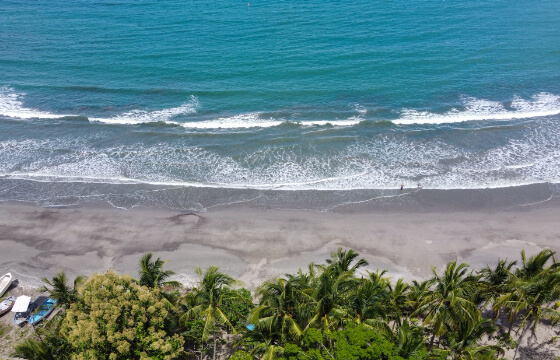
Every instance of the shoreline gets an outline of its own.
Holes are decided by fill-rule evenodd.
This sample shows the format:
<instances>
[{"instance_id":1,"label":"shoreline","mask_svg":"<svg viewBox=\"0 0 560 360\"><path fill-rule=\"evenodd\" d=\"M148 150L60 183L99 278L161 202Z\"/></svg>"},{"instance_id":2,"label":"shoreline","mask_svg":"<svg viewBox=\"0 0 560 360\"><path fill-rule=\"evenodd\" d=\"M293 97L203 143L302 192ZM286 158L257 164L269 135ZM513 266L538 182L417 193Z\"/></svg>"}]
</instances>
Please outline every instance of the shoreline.
<instances>
[{"instance_id":1,"label":"shoreline","mask_svg":"<svg viewBox=\"0 0 560 360\"><path fill-rule=\"evenodd\" d=\"M385 212L389 211L410 212L450 211L505 209L557 201L560 197L560 183L537 183L525 185L490 188L452 189L437 189L410 187L389 189L317 190L270 190L168 186L158 186L146 184L126 184L63 182L38 182L20 179L0 178L0 203L30 204L52 208L110 207L126 210L137 208L164 209L183 211L209 212L218 209L234 207L260 209L305 210L323 212Z\"/></svg>"},{"instance_id":2,"label":"shoreline","mask_svg":"<svg viewBox=\"0 0 560 360\"><path fill-rule=\"evenodd\" d=\"M189 286L196 280L195 268L216 265L223 271L243 281L248 289L253 290L266 279L304 268L311 262L323 263L338 247L353 248L370 263L366 270L386 269L393 279L402 277L406 280L430 277L432 264L437 270L450 261L458 259L476 268L497 262L499 258L518 259L523 248L530 255L546 248L560 252L560 199L547 192L543 185L528 188L494 189L472 191L456 190L441 191L423 190L408 194L406 203L379 204L375 201L349 204L330 211L268 209L251 203L221 205L204 212L178 211L157 207L137 207L130 210L122 210L102 204L87 204L69 207L47 207L11 202L0 203L0 268L4 273L10 271L20 279L20 286L34 288L39 287L42 276L51 277L62 269L72 278L77 275L87 275L112 269L135 276L140 257L148 252L169 261L165 267L176 272L178 280Z\"/></svg>"}]
</instances>

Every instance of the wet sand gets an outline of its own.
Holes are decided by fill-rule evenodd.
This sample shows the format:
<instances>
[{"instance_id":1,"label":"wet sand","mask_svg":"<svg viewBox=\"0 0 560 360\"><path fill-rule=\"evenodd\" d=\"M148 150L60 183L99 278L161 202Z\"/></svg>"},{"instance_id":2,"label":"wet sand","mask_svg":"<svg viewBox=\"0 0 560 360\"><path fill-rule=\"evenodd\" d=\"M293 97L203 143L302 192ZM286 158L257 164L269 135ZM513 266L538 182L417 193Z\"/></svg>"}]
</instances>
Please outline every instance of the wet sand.
<instances>
[{"instance_id":1,"label":"wet sand","mask_svg":"<svg viewBox=\"0 0 560 360\"><path fill-rule=\"evenodd\" d=\"M306 268L309 262L322 262L339 247L354 248L370 263L366 270L387 269L393 278L423 278L431 275L431 264L440 269L450 260L459 259L477 268L497 262L498 258L518 259L523 248L531 255L545 248L560 251L560 209L558 199L513 204L499 191L490 192L493 196L481 194L479 200L460 191L432 194L426 190L423 200L416 200L417 206L396 209L365 208L359 205L328 212L297 210L277 210L237 205L212 209L202 213L182 212L153 208L117 209L105 206L84 206L73 208L51 208L15 203L0 203L0 272L12 272L24 288L37 288L43 276L51 277L62 269L70 276L87 275L112 269L135 276L140 257L148 251L168 261L166 267L177 272L177 278L188 286L194 284L196 267L218 266L224 271L242 280L249 289L253 289L265 279ZM497 206L488 206L489 199ZM432 199L444 199L438 203Z\"/></svg>"}]
</instances>

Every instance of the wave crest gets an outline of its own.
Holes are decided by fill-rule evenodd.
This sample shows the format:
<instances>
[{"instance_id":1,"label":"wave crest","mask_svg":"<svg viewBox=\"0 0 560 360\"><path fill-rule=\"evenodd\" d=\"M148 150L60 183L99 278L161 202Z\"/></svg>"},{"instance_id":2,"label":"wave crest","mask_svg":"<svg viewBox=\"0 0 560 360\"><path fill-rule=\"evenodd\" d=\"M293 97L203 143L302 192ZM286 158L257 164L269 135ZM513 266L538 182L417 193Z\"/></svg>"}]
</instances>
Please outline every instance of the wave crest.
<instances>
[{"instance_id":1,"label":"wave crest","mask_svg":"<svg viewBox=\"0 0 560 360\"><path fill-rule=\"evenodd\" d=\"M22 97L26 95L25 93L17 93L10 87L5 86L0 88L0 115L13 118L24 119L40 118L47 119L55 119L76 115L69 115L55 114L31 108L26 108L21 100Z\"/></svg>"},{"instance_id":2,"label":"wave crest","mask_svg":"<svg viewBox=\"0 0 560 360\"><path fill-rule=\"evenodd\" d=\"M225 116L219 116L204 120L193 117L179 119L180 116L196 114L201 105L193 94L188 101L180 106L158 110L143 110L137 109L109 117L90 117L86 114L77 115L73 114L57 114L24 106L22 99L26 94L16 92L9 86L0 87L0 115L20 119L58 119L68 117L83 117L91 121L105 124L128 125L159 123L176 126L180 126L186 129L201 130L264 128L280 126L286 123L292 123L301 126L354 126L366 121L388 121L400 125L457 123L469 121L522 119L548 116L560 114L560 96L551 93L543 92L534 95L529 99L524 99L516 95L511 102L501 102L464 96L461 100L462 105L443 113L439 113L428 110L404 109L400 111L400 118L391 120L385 118L377 119L367 117L368 109L358 103L352 105L356 114L345 119L321 120L287 120L282 117L264 117L263 112L250 112Z\"/></svg>"},{"instance_id":3,"label":"wave crest","mask_svg":"<svg viewBox=\"0 0 560 360\"><path fill-rule=\"evenodd\" d=\"M182 123L170 120L173 118L180 115L186 115L195 113L200 106L198 100L195 96L192 96L189 102L177 107L160 110L151 111L141 110L134 110L109 118L90 118L90 120L109 124L119 124L132 125L146 123L162 122L177 125Z\"/></svg>"},{"instance_id":4,"label":"wave crest","mask_svg":"<svg viewBox=\"0 0 560 360\"><path fill-rule=\"evenodd\" d=\"M464 109L460 110L455 108L443 114L434 113L429 111L421 111L409 109L402 110L400 118L392 121L393 123L405 125L410 124L439 124L481 120L507 120L549 116L560 114L560 96L549 93L542 92L533 96L528 101L517 96L512 101L510 106L512 110L508 110L503 103L487 100L468 97L463 98Z\"/></svg>"}]
</instances>

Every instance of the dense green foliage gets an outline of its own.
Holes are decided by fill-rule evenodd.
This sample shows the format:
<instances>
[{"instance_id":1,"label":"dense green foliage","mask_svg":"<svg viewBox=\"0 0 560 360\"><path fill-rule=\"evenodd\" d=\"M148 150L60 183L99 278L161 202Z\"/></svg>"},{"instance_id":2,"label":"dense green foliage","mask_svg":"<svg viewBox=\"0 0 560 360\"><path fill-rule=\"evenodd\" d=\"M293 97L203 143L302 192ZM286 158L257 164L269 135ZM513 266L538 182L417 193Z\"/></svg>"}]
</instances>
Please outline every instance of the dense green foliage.
<instances>
[{"instance_id":1,"label":"dense green foliage","mask_svg":"<svg viewBox=\"0 0 560 360\"><path fill-rule=\"evenodd\" d=\"M139 280L110 273L92 276L85 284L78 278L73 287L69 286L63 272L51 280L44 279L51 296L56 297L66 308L56 326L40 330L41 340L28 339L16 347L15 355L24 359L160 359L203 358L311 360L439 360L448 359L491 360L503 356L504 348L513 349L527 332L532 332L543 318L554 327L560 319L560 266L549 249L529 258L522 252L520 265L501 259L495 268L487 267L479 271L470 270L467 264L451 261L441 272L433 268L433 276L427 280L408 284L401 279L394 280L387 277L385 271L355 273L368 265L355 251L338 249L324 264L310 264L307 270L266 281L255 291L255 299L245 288L235 288L238 282L215 267L196 270L200 278L197 286L189 290L173 290L179 284L168 279L172 272L163 270L165 262L145 254L140 263ZM498 320L505 326L499 329Z\"/></svg>"},{"instance_id":2,"label":"dense green foliage","mask_svg":"<svg viewBox=\"0 0 560 360\"><path fill-rule=\"evenodd\" d=\"M313 328L308 331L301 342L301 347L295 344L287 344L284 349L281 359L291 360L315 359L320 360L326 359L347 360L364 360L369 359L392 360L402 360L406 359L399 355L399 351L393 342L389 340L378 332L363 325L352 326L351 324L343 330L339 330L328 333L322 333ZM427 351L423 349L406 358L418 360L427 358Z\"/></svg>"},{"instance_id":3,"label":"dense green foliage","mask_svg":"<svg viewBox=\"0 0 560 360\"><path fill-rule=\"evenodd\" d=\"M92 359L129 359L133 358L142 359L175 359L181 354L183 341L179 335L168 335L164 327L168 313L157 289L150 290L137 284L132 278L126 276L122 277L110 272L104 275L94 275L86 283L82 291L80 300L67 310L61 333L68 341L73 353L72 358L81 360Z\"/></svg>"}]
</instances>

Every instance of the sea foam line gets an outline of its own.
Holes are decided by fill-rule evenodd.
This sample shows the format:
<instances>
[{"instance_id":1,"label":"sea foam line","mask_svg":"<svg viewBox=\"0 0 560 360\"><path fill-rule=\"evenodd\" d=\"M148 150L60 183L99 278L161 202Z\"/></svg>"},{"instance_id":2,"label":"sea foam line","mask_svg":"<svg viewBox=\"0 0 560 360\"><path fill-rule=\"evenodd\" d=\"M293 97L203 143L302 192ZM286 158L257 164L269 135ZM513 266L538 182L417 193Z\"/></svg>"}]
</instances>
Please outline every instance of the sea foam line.
<instances>
[{"instance_id":1,"label":"sea foam line","mask_svg":"<svg viewBox=\"0 0 560 360\"><path fill-rule=\"evenodd\" d=\"M100 177L72 175L56 175L36 173L12 173L10 174L0 174L0 178L23 180L44 183L56 182L71 183L107 184L120 185L141 185L164 186L175 188L184 187L241 190L278 191L342 191L365 190L397 190L399 186L359 186L339 188L340 187L318 187L300 186L303 185L314 184L324 182L331 182L337 178L319 179L315 181L303 182L267 184L204 183L198 182L176 181L154 181L115 177ZM461 190L484 189L496 189L541 184L560 184L560 179L556 180L540 181L530 181L498 182L494 184L488 184L447 187L423 185L422 190ZM358 175L343 176L340 179L360 176ZM411 189L416 192L416 188L407 187L407 194Z\"/></svg>"}]
</instances>

